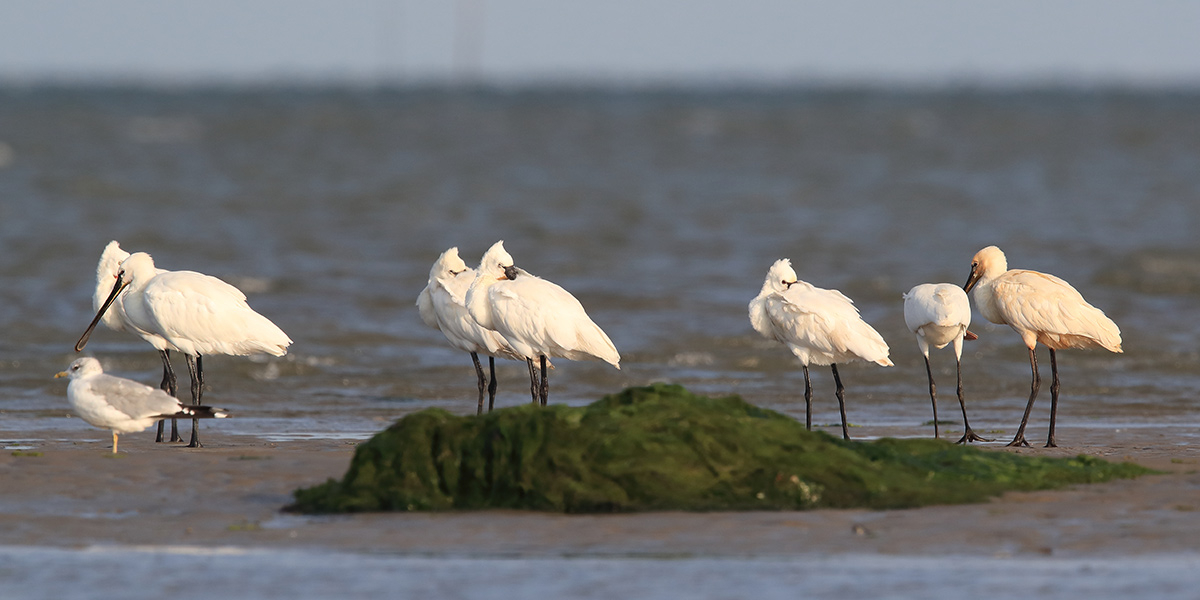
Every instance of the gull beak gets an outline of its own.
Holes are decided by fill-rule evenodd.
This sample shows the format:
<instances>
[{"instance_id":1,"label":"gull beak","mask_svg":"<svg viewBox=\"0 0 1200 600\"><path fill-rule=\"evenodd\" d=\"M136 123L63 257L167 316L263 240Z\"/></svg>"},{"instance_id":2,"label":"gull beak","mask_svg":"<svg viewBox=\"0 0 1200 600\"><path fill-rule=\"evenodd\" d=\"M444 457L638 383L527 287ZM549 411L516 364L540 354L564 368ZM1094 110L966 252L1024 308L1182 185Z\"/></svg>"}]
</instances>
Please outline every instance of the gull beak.
<instances>
[{"instance_id":1,"label":"gull beak","mask_svg":"<svg viewBox=\"0 0 1200 600\"><path fill-rule=\"evenodd\" d=\"M67 377L69 376L68 372L64 371L60 371L54 375L54 378L62 378Z\"/></svg>"},{"instance_id":2,"label":"gull beak","mask_svg":"<svg viewBox=\"0 0 1200 600\"><path fill-rule=\"evenodd\" d=\"M89 339L92 332L102 317L118 296L128 284L128 282L124 282L120 273L118 273L114 286L109 296L101 307L88 327L75 346L75 352L82 351Z\"/></svg>"}]
</instances>

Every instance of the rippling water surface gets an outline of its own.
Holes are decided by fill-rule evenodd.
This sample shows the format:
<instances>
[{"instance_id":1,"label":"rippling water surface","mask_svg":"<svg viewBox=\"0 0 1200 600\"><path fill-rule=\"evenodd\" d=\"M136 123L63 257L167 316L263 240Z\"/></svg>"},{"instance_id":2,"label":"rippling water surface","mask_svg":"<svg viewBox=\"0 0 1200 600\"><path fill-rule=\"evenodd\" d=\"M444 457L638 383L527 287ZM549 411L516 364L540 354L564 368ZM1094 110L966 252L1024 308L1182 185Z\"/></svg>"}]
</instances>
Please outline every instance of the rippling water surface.
<instances>
[{"instance_id":1,"label":"rippling water surface","mask_svg":"<svg viewBox=\"0 0 1200 600\"><path fill-rule=\"evenodd\" d=\"M86 427L65 414L64 383L49 378L73 358L72 346L89 321L96 260L109 239L152 254L161 268L196 270L223 278L246 291L251 305L287 331L296 342L285 359L207 358L207 401L238 411L223 431L246 435L363 437L408 412L433 405L466 414L475 406L471 361L422 324L413 303L437 254L455 244L470 263L500 238L520 266L571 289L622 351L622 369L562 360L551 376L551 400L578 404L629 385L673 380L705 393L738 393L755 403L802 415L802 376L788 352L751 331L745 311L772 260L790 256L802 280L844 291L891 344L895 367L847 366L843 371L852 423L919 424L929 419L922 360L903 322L901 294L919 282L964 282L973 252L992 243L1007 251L1010 266L1050 271L1068 280L1123 328L1125 354L1062 352L1062 423L1190 424L1200 385L1200 262L1200 96L1147 93L1010 93L479 91L233 91L9 88L0 91L0 141L11 150L0 167L0 410L6 430ZM963 366L976 428L1013 428L1028 390L1027 356L1015 333L977 319ZM147 344L127 334L100 331L87 347L111 372L156 384L159 359ZM528 401L525 367L505 362L500 370L501 405ZM817 422L836 422L836 406L827 369L815 369ZM933 357L943 390L952 391L953 358L947 351ZM1046 400L1033 419L1044 427Z\"/></svg>"}]
</instances>

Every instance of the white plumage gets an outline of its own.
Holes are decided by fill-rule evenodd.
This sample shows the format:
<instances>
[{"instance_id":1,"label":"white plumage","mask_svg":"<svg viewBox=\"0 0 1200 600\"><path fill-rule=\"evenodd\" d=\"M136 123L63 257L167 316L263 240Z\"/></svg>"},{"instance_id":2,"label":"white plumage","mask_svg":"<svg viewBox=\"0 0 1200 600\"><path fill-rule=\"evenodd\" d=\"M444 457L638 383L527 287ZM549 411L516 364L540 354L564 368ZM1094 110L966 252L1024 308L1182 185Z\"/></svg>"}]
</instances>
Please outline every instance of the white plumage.
<instances>
[{"instance_id":1,"label":"white plumage","mask_svg":"<svg viewBox=\"0 0 1200 600\"><path fill-rule=\"evenodd\" d=\"M934 417L935 438L939 437L936 406L936 389L930 365L929 352L930 345L938 350L952 343L956 359L957 383L957 393L964 420L964 436L957 442L986 441L975 433L969 424L966 413L961 374L961 360L963 340L966 336L975 337L968 332L971 316L969 300L964 290L953 284L919 284L904 295L904 312L906 325L916 336L919 348L924 356Z\"/></svg>"},{"instance_id":2,"label":"white plumage","mask_svg":"<svg viewBox=\"0 0 1200 600\"><path fill-rule=\"evenodd\" d=\"M806 424L811 430L811 385L808 372L808 365L830 365L833 371L842 419L843 437L849 440L844 404L844 392L836 364L854 360L863 360L885 366L892 366L888 346L881 336L861 318L853 302L839 291L819 288L799 280L788 259L782 259L775 262L769 270L760 293L749 303L749 318L754 329L764 336L784 344L801 362L805 376Z\"/></svg>"},{"instance_id":3,"label":"white plumage","mask_svg":"<svg viewBox=\"0 0 1200 600\"><path fill-rule=\"evenodd\" d=\"M191 271L157 271L149 254L139 252L133 254L122 263L123 280L129 285L124 294L124 308L128 321L137 328L157 334L181 352L193 356L220 354L240 356L255 354L285 355L292 340L272 322L250 308L243 293L235 287L217 278Z\"/></svg>"},{"instance_id":4,"label":"white plumage","mask_svg":"<svg viewBox=\"0 0 1200 600\"><path fill-rule=\"evenodd\" d=\"M110 429L113 436L113 453L117 453L118 433L140 432L162 418L175 417L206 418L224 418L229 415L223 410L200 406L185 406L177 399L158 389L130 380L104 374L99 361L90 357L83 357L74 361L66 371L58 373L55 377L70 377L67 393L69 402L77 415L93 426Z\"/></svg>"},{"instance_id":5,"label":"white plumage","mask_svg":"<svg viewBox=\"0 0 1200 600\"><path fill-rule=\"evenodd\" d=\"M528 364L535 398L544 405L547 400L546 362L547 357L560 357L572 360L602 360L619 369L620 356L611 340L590 318L579 301L562 287L515 267L512 258L504 249L502 240L493 245L484 255L474 281L468 290L466 302L470 315L483 327L497 331ZM533 362L535 358L541 360L541 377L539 386Z\"/></svg>"},{"instance_id":6,"label":"white plumage","mask_svg":"<svg viewBox=\"0 0 1200 600\"><path fill-rule=\"evenodd\" d=\"M465 304L467 292L475 278L476 271L468 267L459 255L457 247L452 247L441 254L430 270L427 286L419 293L417 304L421 318L427 325L442 332L447 340L453 347L471 354L479 382L479 400L477 412L482 414L485 390L489 396L489 411L494 401L496 385L494 358L499 357L522 361L526 359L514 351L509 343L497 332L480 326L470 315ZM488 355L491 383L486 379L478 358L479 354Z\"/></svg>"},{"instance_id":7,"label":"white plumage","mask_svg":"<svg viewBox=\"0 0 1200 600\"><path fill-rule=\"evenodd\" d=\"M126 322L135 329L155 334L147 340L161 350L173 347L186 355L192 379L193 405L199 405L203 387L202 356L211 354L242 355L258 354L285 355L292 340L269 320L251 309L242 291L217 278L190 271L159 271L148 253L136 252L123 261L109 296L75 347L77 351L82 350L96 324L118 299L122 299ZM199 446L195 422L190 446Z\"/></svg>"},{"instance_id":8,"label":"white plumage","mask_svg":"<svg viewBox=\"0 0 1200 600\"><path fill-rule=\"evenodd\" d=\"M130 323L124 309L124 298L118 295L108 310L104 312L101 321L108 328L115 331L129 331L145 340L158 350L163 363L164 375L160 388L171 396L176 396L177 384L169 356L169 351L178 349L155 333L139 329ZM93 311L99 312L111 291L118 275L121 263L131 255L122 249L115 239L105 247L97 264L96 279L96 286L93 297ZM170 442L181 441L176 422L172 421ZM155 442L163 442L163 425L160 421ZM157 269L158 274L166 271Z\"/></svg>"},{"instance_id":9,"label":"white plumage","mask_svg":"<svg viewBox=\"0 0 1200 600\"><path fill-rule=\"evenodd\" d=\"M1040 385L1035 349L1037 342L1046 345L1050 351L1053 380L1051 388L1052 400L1050 423L1047 447L1056 447L1054 432L1059 387L1055 351L1068 348L1101 348L1117 353L1122 353L1120 331L1116 324L1100 310L1091 305L1067 282L1055 276L1031 270L1008 270L1006 256L997 246L990 246L981 250L973 257L970 276L963 289L971 292L980 313L991 322L1008 325L1019 334L1029 351L1032 373L1031 393L1021 425L1010 446L1028 446L1023 433Z\"/></svg>"}]
</instances>

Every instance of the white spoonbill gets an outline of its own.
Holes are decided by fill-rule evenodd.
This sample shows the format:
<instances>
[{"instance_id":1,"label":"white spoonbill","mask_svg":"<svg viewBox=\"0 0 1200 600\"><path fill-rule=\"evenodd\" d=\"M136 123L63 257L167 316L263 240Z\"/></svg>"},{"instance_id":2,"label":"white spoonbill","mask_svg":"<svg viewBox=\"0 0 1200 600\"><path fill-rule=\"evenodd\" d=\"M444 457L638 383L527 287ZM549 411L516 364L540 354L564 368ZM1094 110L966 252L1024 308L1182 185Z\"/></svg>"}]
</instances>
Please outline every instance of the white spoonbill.
<instances>
[{"instance_id":1,"label":"white spoonbill","mask_svg":"<svg viewBox=\"0 0 1200 600\"><path fill-rule=\"evenodd\" d=\"M118 434L140 431L165 418L228 418L227 411L204 406L187 406L163 391L131 380L104 374L99 361L91 357L82 357L71 363L67 370L56 374L55 378L70 377L67 394L74 413L93 426L111 429L113 437L112 453L118 453Z\"/></svg>"},{"instance_id":2,"label":"white spoonbill","mask_svg":"<svg viewBox=\"0 0 1200 600\"><path fill-rule=\"evenodd\" d=\"M497 387L495 369L495 356L521 361L525 358L516 353L505 339L496 332L482 327L469 314L465 305L466 294L476 275L476 271L468 267L459 255L457 247L452 247L441 254L430 270L427 286L419 293L417 304L422 320L429 326L442 332L449 343L457 349L470 353L478 378L479 394L477 414L483 413L485 390L488 396L488 410L492 411ZM484 373L478 355L486 355L489 360L490 382Z\"/></svg>"},{"instance_id":3,"label":"white spoonbill","mask_svg":"<svg viewBox=\"0 0 1200 600\"><path fill-rule=\"evenodd\" d=\"M130 255L122 264L109 296L74 348L78 351L83 349L94 328L117 298L121 297L128 322L138 329L154 333L186 356L190 375L193 406L200 405L203 385L202 356L214 354L238 355L263 354L283 356L292 342L288 336L270 321L250 308L240 290L217 278L190 271L168 271L159 273L150 256L142 251ZM197 422L193 419L193 429L189 447L200 447Z\"/></svg>"},{"instance_id":4,"label":"white spoonbill","mask_svg":"<svg viewBox=\"0 0 1200 600\"><path fill-rule=\"evenodd\" d=\"M1046 447L1056 447L1055 424L1059 387L1055 350L1070 348L1101 348L1117 353L1122 353L1120 331L1116 324L1101 311L1085 301L1081 294L1065 281L1052 275L1030 270L1008 270L1005 254L997 246L988 246L975 254L964 290L973 293L976 306L984 317L995 324L1007 324L1020 335L1028 350L1032 373L1031 392L1019 429L1009 446L1029 446L1023 434L1040 386L1035 347L1038 341L1049 348L1052 372L1050 424Z\"/></svg>"},{"instance_id":5,"label":"white spoonbill","mask_svg":"<svg viewBox=\"0 0 1200 600\"><path fill-rule=\"evenodd\" d=\"M904 296L904 314L907 327L915 334L919 348L924 356L933 411L935 438L939 438L936 406L936 387L930 366L929 351L930 346L940 349L951 343L956 357L957 393L964 420L964 435L957 443L962 444L972 441L989 441L977 435L970 426L965 408L961 371L962 344L964 339L976 339L975 335L967 330L971 317L970 303L965 291L954 284L945 283L933 284L926 283L915 286Z\"/></svg>"},{"instance_id":6,"label":"white spoonbill","mask_svg":"<svg viewBox=\"0 0 1200 600\"><path fill-rule=\"evenodd\" d=\"M170 361L169 353L174 347L156 334L138 329L129 322L124 310L122 298L118 297L110 308L104 315L101 321L105 326L114 331L130 331L148 342L158 350L163 363L163 379L159 387L173 397L177 395L177 380ZM98 263L96 275L97 283L93 298L93 310L98 311L108 297L117 276L121 264L130 254L122 249L115 239L105 247ZM177 422L172 418L170 442L183 441L178 432ZM156 442L163 442L164 423L160 421L157 431ZM159 273L166 272L158 268Z\"/></svg>"},{"instance_id":7,"label":"white spoonbill","mask_svg":"<svg viewBox=\"0 0 1200 600\"><path fill-rule=\"evenodd\" d=\"M570 360L604 360L619 369L620 356L610 339L588 316L580 302L563 288L515 267L513 259L503 248L503 241L498 241L483 256L477 275L467 293L466 302L470 315L483 327L497 331L527 363L531 380L531 393L535 403L546 405L548 398L547 357L561 357ZM540 359L540 380L533 360Z\"/></svg>"},{"instance_id":8,"label":"white spoonbill","mask_svg":"<svg viewBox=\"0 0 1200 600\"><path fill-rule=\"evenodd\" d=\"M769 270L760 293L749 303L749 318L754 329L764 336L786 345L802 364L805 381L806 427L811 430L811 403L812 391L808 369L809 364L831 366L841 416L843 438L849 441L843 386L836 364L854 360L866 360L884 366L892 366L888 346L881 336L861 318L853 302L839 291L818 288L799 280L788 259L782 259L775 262Z\"/></svg>"}]
</instances>

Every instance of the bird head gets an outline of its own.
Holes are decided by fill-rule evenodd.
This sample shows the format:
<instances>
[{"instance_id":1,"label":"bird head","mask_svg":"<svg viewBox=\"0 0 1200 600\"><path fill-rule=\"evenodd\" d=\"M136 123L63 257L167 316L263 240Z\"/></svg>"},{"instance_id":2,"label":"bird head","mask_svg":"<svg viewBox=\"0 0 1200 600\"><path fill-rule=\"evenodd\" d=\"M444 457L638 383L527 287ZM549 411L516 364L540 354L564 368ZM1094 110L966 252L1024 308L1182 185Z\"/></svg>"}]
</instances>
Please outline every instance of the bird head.
<instances>
[{"instance_id":1,"label":"bird head","mask_svg":"<svg viewBox=\"0 0 1200 600\"><path fill-rule=\"evenodd\" d=\"M81 357L72 362L69 366L66 371L59 372L54 375L54 378L68 377L74 379L88 375L101 373L102 369L98 360L92 357Z\"/></svg>"},{"instance_id":2,"label":"bird head","mask_svg":"<svg viewBox=\"0 0 1200 600\"><path fill-rule=\"evenodd\" d=\"M430 281L441 279L451 279L471 269L469 268L459 255L457 247L451 247L440 255L438 259L434 264L430 272Z\"/></svg>"},{"instance_id":3,"label":"bird head","mask_svg":"<svg viewBox=\"0 0 1200 600\"><path fill-rule=\"evenodd\" d=\"M981 279L992 279L1008 270L1006 258L1003 252L994 245L983 248L975 254L972 260L970 273L967 281L962 288L969 293Z\"/></svg>"},{"instance_id":4,"label":"bird head","mask_svg":"<svg viewBox=\"0 0 1200 600\"><path fill-rule=\"evenodd\" d=\"M516 278L519 271L515 268L513 258L505 251L502 240L497 242L485 252L480 264L479 271L485 276L492 277L497 280L510 280Z\"/></svg>"},{"instance_id":5,"label":"bird head","mask_svg":"<svg viewBox=\"0 0 1200 600\"><path fill-rule=\"evenodd\" d=\"M782 292L797 282L798 278L788 259L784 258L776 261L769 270L763 285L764 291Z\"/></svg>"}]
</instances>

